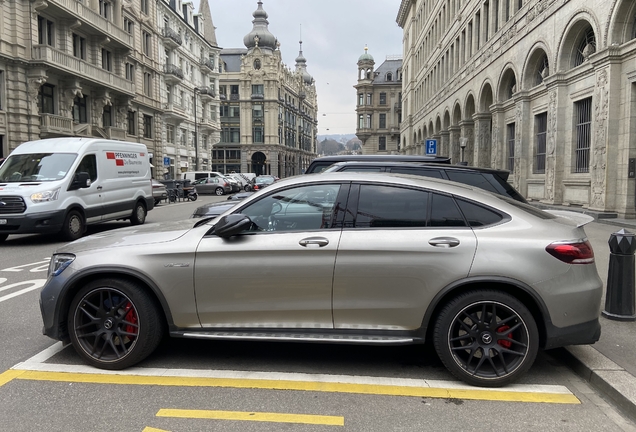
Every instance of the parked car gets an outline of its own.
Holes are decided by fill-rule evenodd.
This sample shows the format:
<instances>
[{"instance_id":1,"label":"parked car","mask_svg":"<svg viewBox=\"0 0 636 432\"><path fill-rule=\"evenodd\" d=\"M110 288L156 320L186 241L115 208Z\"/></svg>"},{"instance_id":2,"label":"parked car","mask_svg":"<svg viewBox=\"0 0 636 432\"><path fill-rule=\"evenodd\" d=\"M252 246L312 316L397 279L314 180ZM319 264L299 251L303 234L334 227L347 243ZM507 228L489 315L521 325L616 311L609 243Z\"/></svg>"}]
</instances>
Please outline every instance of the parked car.
<instances>
[{"instance_id":1,"label":"parked car","mask_svg":"<svg viewBox=\"0 0 636 432\"><path fill-rule=\"evenodd\" d=\"M157 205L163 200L167 198L167 191L166 186L162 183L154 179L152 179L152 193L155 203L155 205Z\"/></svg>"},{"instance_id":2,"label":"parked car","mask_svg":"<svg viewBox=\"0 0 636 432\"><path fill-rule=\"evenodd\" d=\"M232 186L225 178L221 177L208 177L197 180L193 183L196 189L199 194L215 194L219 196L233 192L232 191Z\"/></svg>"},{"instance_id":3,"label":"parked car","mask_svg":"<svg viewBox=\"0 0 636 432\"><path fill-rule=\"evenodd\" d=\"M599 311L603 288L583 226L594 219L581 213L544 211L504 196L444 180L403 175L342 172L284 179L238 203L218 218L169 222L111 231L60 247L52 256L47 280L39 298L46 336L70 342L87 363L103 369L122 369L137 364L155 350L166 330L173 336L190 338L366 344L421 344L429 335L442 362L458 378L474 385L494 387L512 383L531 367L539 348L595 343L600 337ZM233 256L240 256L245 273L227 264Z\"/></svg>"},{"instance_id":4,"label":"parked car","mask_svg":"<svg viewBox=\"0 0 636 432\"><path fill-rule=\"evenodd\" d=\"M234 193L239 192L243 190L242 184L238 182L235 178L232 177L227 175L223 175L222 178L224 179L230 184L231 188L231 193Z\"/></svg>"},{"instance_id":5,"label":"parked car","mask_svg":"<svg viewBox=\"0 0 636 432\"><path fill-rule=\"evenodd\" d=\"M383 162L367 162L352 161L335 163L323 172L341 172L345 171L360 172L386 172L416 175L444 179L475 186L494 193L506 195L521 202L526 202L525 198L511 185L507 181L511 172L505 170L458 165L434 163Z\"/></svg>"},{"instance_id":6,"label":"parked car","mask_svg":"<svg viewBox=\"0 0 636 432\"><path fill-rule=\"evenodd\" d=\"M227 201L211 203L203 205L197 208L194 212L191 217L194 218L208 218L215 217L223 213L237 204L237 202L242 200L252 195L255 192L241 192L228 196Z\"/></svg>"},{"instance_id":7,"label":"parked car","mask_svg":"<svg viewBox=\"0 0 636 432\"><path fill-rule=\"evenodd\" d=\"M254 191L257 191L262 189L274 183L277 179L276 177L269 175L260 175L262 176L257 176L254 181L253 187L252 187Z\"/></svg>"},{"instance_id":8,"label":"parked car","mask_svg":"<svg viewBox=\"0 0 636 432\"><path fill-rule=\"evenodd\" d=\"M332 155L330 156L325 156L314 159L306 170L304 174L310 174L323 172L327 168L335 163L342 162L358 161L363 162L433 162L450 164L451 159L449 157L426 155Z\"/></svg>"}]
</instances>

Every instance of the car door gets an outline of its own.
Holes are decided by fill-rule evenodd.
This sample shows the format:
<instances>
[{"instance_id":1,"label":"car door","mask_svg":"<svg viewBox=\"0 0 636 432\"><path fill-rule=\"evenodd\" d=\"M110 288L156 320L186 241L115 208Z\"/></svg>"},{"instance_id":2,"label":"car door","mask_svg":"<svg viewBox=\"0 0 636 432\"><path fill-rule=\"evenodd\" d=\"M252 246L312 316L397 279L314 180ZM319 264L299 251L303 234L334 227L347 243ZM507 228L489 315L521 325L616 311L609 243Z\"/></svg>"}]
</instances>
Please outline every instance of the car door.
<instances>
[{"instance_id":1,"label":"car door","mask_svg":"<svg viewBox=\"0 0 636 432\"><path fill-rule=\"evenodd\" d=\"M108 192L103 189L104 177L102 170L103 164L99 163L100 167L98 171L98 160L96 154L88 154L83 157L73 175L73 179L79 172L85 172L89 174L91 183L89 187L76 189L72 192L82 201L87 224L98 222L103 219L105 210L104 205L104 195Z\"/></svg>"},{"instance_id":2,"label":"car door","mask_svg":"<svg viewBox=\"0 0 636 432\"><path fill-rule=\"evenodd\" d=\"M332 282L337 249L341 233L341 226L336 223L338 209L344 209L347 185L332 184L300 185L268 194L235 211L251 217L253 227L241 235L225 239L210 234L203 238L197 249L195 267L195 286L198 311L202 327L227 327L293 329L333 329L332 312ZM311 195L325 198L320 202L308 201Z\"/></svg>"},{"instance_id":3,"label":"car door","mask_svg":"<svg viewBox=\"0 0 636 432\"><path fill-rule=\"evenodd\" d=\"M476 237L464 219L452 197L424 190L390 185L362 184L352 186L350 201L358 195L357 205L347 208L353 215L345 220L335 267L333 296L334 324L337 329L411 330L420 328L425 311L433 297L445 286L468 275L476 249Z\"/></svg>"},{"instance_id":4,"label":"car door","mask_svg":"<svg viewBox=\"0 0 636 432\"><path fill-rule=\"evenodd\" d=\"M201 182L196 184L197 192L203 194L210 194L214 193L215 190L218 185L218 179L212 178L206 178L202 180L201 181Z\"/></svg>"}]
</instances>

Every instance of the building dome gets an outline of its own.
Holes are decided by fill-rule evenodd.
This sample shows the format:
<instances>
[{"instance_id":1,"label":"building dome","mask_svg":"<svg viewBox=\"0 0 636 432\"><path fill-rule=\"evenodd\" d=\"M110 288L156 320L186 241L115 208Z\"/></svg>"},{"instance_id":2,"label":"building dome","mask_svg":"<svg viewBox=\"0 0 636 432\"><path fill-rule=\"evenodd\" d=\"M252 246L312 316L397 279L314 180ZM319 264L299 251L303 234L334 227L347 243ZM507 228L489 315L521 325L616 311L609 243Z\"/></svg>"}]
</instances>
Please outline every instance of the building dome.
<instances>
[{"instance_id":1,"label":"building dome","mask_svg":"<svg viewBox=\"0 0 636 432\"><path fill-rule=\"evenodd\" d=\"M258 1L258 8L253 14L254 20L252 21L253 25L253 30L244 37L244 45L250 50L257 46L262 48L274 50L277 48L278 42L276 38L268 29L269 22L267 21L268 15L262 8L262 1Z\"/></svg>"},{"instance_id":2,"label":"building dome","mask_svg":"<svg viewBox=\"0 0 636 432\"><path fill-rule=\"evenodd\" d=\"M366 45L364 49L366 51L359 57L358 62L365 61L374 61L374 59L368 52L368 48Z\"/></svg>"},{"instance_id":3,"label":"building dome","mask_svg":"<svg viewBox=\"0 0 636 432\"><path fill-rule=\"evenodd\" d=\"M307 72L306 67L306 59L303 54L302 49L302 40L298 43L300 43L300 48L298 57L296 59L296 68L297 72L301 73L302 79L305 84L311 84L313 81L313 77Z\"/></svg>"}]
</instances>

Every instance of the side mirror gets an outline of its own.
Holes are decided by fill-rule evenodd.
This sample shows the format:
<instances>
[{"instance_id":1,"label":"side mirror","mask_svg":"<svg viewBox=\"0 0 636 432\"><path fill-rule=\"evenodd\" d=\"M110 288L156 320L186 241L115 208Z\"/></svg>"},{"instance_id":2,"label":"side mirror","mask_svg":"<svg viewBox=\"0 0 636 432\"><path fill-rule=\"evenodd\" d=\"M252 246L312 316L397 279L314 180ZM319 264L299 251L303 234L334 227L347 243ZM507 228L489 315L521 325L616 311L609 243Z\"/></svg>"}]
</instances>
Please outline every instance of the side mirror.
<instances>
[{"instance_id":1,"label":"side mirror","mask_svg":"<svg viewBox=\"0 0 636 432\"><path fill-rule=\"evenodd\" d=\"M74 178L70 185L68 190L75 190L90 187L91 183L90 176L87 172L80 172L75 174Z\"/></svg>"},{"instance_id":2,"label":"side mirror","mask_svg":"<svg viewBox=\"0 0 636 432\"><path fill-rule=\"evenodd\" d=\"M229 238L247 230L251 227L252 223L251 219L247 216L239 213L240 214L233 214L224 216L215 224L214 233L218 236L224 238Z\"/></svg>"}]
</instances>

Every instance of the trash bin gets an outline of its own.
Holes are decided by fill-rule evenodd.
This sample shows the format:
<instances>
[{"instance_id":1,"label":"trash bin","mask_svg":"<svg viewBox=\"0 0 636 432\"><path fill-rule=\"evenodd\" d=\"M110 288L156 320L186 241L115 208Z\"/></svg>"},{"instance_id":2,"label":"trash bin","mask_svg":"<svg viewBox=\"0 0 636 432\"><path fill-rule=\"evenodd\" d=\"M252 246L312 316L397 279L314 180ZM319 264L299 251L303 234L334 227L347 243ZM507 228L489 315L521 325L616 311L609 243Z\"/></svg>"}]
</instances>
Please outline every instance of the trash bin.
<instances>
[{"instance_id":1,"label":"trash bin","mask_svg":"<svg viewBox=\"0 0 636 432\"><path fill-rule=\"evenodd\" d=\"M608 276L607 280L605 308L602 312L603 316L609 319L623 321L636 321L635 286L635 259L634 254L636 250L636 235L622 228L621 230L615 233L611 234L608 242L610 249L610 254Z\"/></svg>"}]
</instances>

